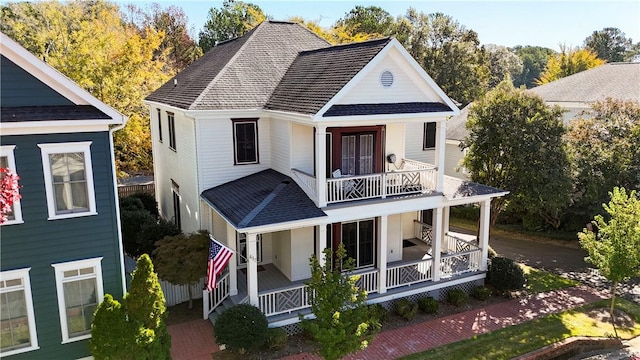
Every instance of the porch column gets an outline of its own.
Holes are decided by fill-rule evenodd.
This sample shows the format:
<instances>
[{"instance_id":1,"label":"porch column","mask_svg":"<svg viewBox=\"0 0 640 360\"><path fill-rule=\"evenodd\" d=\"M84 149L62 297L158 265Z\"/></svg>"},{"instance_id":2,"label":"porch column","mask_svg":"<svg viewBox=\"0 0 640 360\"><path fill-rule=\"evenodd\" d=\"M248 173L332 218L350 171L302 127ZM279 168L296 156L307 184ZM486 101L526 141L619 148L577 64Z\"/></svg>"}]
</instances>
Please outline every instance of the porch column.
<instances>
[{"instance_id":1,"label":"porch column","mask_svg":"<svg viewBox=\"0 0 640 360\"><path fill-rule=\"evenodd\" d=\"M482 254L480 266L480 270L487 271L488 249L489 236L490 216L490 207L491 199L483 201L480 205L480 213L479 236L479 245L482 250Z\"/></svg>"},{"instance_id":2,"label":"porch column","mask_svg":"<svg viewBox=\"0 0 640 360\"><path fill-rule=\"evenodd\" d=\"M433 281L440 281L440 268L442 245L444 239L442 215L444 210L441 208L434 208L433 211L433 215L432 224L434 224L432 228L433 234L432 247L432 251L433 263L431 268L432 270Z\"/></svg>"},{"instance_id":3,"label":"porch column","mask_svg":"<svg viewBox=\"0 0 640 360\"><path fill-rule=\"evenodd\" d=\"M320 125L316 125L316 146L315 151L316 157L315 172L318 198L317 203L320 208L327 206L326 199L326 170L325 172L326 164L326 126Z\"/></svg>"},{"instance_id":4,"label":"porch column","mask_svg":"<svg viewBox=\"0 0 640 360\"><path fill-rule=\"evenodd\" d=\"M437 172L436 189L437 192L443 192L444 173L445 159L446 135L446 120L436 122L436 150L434 160L434 164L437 168Z\"/></svg>"},{"instance_id":5,"label":"porch column","mask_svg":"<svg viewBox=\"0 0 640 360\"><path fill-rule=\"evenodd\" d=\"M449 233L450 231L450 226L449 222L450 216L450 207L448 206L443 208L443 230L445 235Z\"/></svg>"},{"instance_id":6,"label":"porch column","mask_svg":"<svg viewBox=\"0 0 640 360\"><path fill-rule=\"evenodd\" d=\"M230 295L233 296L238 294L237 282L237 258L239 255L237 252L236 236L236 232L234 228L228 223L226 223L226 230L227 246L235 252L228 264L229 269L230 291Z\"/></svg>"},{"instance_id":7,"label":"porch column","mask_svg":"<svg viewBox=\"0 0 640 360\"><path fill-rule=\"evenodd\" d=\"M388 215L383 215L379 217L378 238L378 243L377 260L379 271L378 278L379 282L378 287L378 293L382 294L386 293L387 289L386 285L387 281L387 266L388 238Z\"/></svg>"},{"instance_id":8,"label":"porch column","mask_svg":"<svg viewBox=\"0 0 640 360\"><path fill-rule=\"evenodd\" d=\"M247 259L247 282L249 299L249 303L254 306L258 307L258 288L257 265L257 233L246 233Z\"/></svg>"},{"instance_id":9,"label":"porch column","mask_svg":"<svg viewBox=\"0 0 640 360\"><path fill-rule=\"evenodd\" d=\"M319 224L318 227L318 234L316 246L316 255L320 264L320 266L324 266L325 262L324 251L326 249L327 233L327 224Z\"/></svg>"}]
</instances>

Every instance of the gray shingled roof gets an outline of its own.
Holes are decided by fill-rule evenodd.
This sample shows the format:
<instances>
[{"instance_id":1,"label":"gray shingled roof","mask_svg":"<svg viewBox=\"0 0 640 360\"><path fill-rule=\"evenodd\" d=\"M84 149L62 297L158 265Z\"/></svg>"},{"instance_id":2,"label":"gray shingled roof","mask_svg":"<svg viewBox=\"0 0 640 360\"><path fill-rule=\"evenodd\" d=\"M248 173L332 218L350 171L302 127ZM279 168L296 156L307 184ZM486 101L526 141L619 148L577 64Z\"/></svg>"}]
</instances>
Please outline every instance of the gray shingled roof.
<instances>
[{"instance_id":1,"label":"gray shingled roof","mask_svg":"<svg viewBox=\"0 0 640 360\"><path fill-rule=\"evenodd\" d=\"M217 45L145 99L186 109L205 110L262 108L291 64L301 51L315 49L330 46L330 44L299 24L288 22L265 21L243 36Z\"/></svg>"},{"instance_id":2,"label":"gray shingled roof","mask_svg":"<svg viewBox=\"0 0 640 360\"><path fill-rule=\"evenodd\" d=\"M91 105L58 105L54 106L31 106L9 107L1 107L0 112L0 121L6 123L11 122L34 121L76 120L90 120L111 119L108 115Z\"/></svg>"},{"instance_id":3,"label":"gray shingled roof","mask_svg":"<svg viewBox=\"0 0 640 360\"><path fill-rule=\"evenodd\" d=\"M528 90L540 96L547 102L573 102L592 103L609 97L614 99L640 101L640 63L611 63L577 73L560 79Z\"/></svg>"},{"instance_id":4,"label":"gray shingled roof","mask_svg":"<svg viewBox=\"0 0 640 360\"><path fill-rule=\"evenodd\" d=\"M392 40L388 38L376 40L335 46L326 48L302 52L299 55L291 65L265 106L266 109L300 113L305 114L315 114Z\"/></svg>"},{"instance_id":5,"label":"gray shingled roof","mask_svg":"<svg viewBox=\"0 0 640 360\"><path fill-rule=\"evenodd\" d=\"M459 115L454 116L447 120L446 127L446 138L452 140L462 140L468 135L468 131L466 128L466 124L470 107L474 103L470 103L461 110Z\"/></svg>"},{"instance_id":6,"label":"gray shingled roof","mask_svg":"<svg viewBox=\"0 0 640 360\"><path fill-rule=\"evenodd\" d=\"M495 194L495 195L504 193L508 191L489 186L448 176L444 176L443 193L444 196L451 200L456 199L475 196L490 195Z\"/></svg>"},{"instance_id":7,"label":"gray shingled roof","mask_svg":"<svg viewBox=\"0 0 640 360\"><path fill-rule=\"evenodd\" d=\"M392 114L426 113L433 112L438 112L453 111L450 107L442 103L434 102L411 102L407 103L387 103L365 104L351 104L345 105L339 104L331 106L323 115L323 117L361 115Z\"/></svg>"},{"instance_id":8,"label":"gray shingled roof","mask_svg":"<svg viewBox=\"0 0 640 360\"><path fill-rule=\"evenodd\" d=\"M206 190L200 196L234 225L233 226L239 229L322 217L327 215L316 206L291 178L271 169L262 171Z\"/></svg>"}]
</instances>

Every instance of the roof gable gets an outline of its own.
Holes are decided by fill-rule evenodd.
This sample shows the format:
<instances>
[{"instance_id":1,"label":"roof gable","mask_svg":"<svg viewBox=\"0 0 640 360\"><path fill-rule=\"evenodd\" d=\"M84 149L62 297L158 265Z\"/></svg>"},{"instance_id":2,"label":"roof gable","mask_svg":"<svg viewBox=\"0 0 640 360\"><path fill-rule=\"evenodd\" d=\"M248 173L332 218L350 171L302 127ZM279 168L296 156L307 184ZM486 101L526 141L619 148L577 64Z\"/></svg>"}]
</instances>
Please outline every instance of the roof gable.
<instances>
[{"instance_id":1,"label":"roof gable","mask_svg":"<svg viewBox=\"0 0 640 360\"><path fill-rule=\"evenodd\" d=\"M6 95L8 103L4 102L5 94L2 98L3 113L10 108L23 107L17 112L26 115L19 120L13 118L8 121L2 121L2 127L9 126L13 127L24 121L47 120L74 120L72 119L58 119L62 112L58 112L55 118L47 117L47 106L64 107L66 112L75 116L88 111L93 117L75 120L74 124L84 123L117 124L122 124L126 123L126 117L93 96L73 81L35 56L3 33L0 33L0 52L3 61L2 70L3 74L2 85L4 90L6 85L10 88L20 89L24 90L20 98L10 99L10 95ZM30 116L24 112L25 108L37 109L40 111ZM41 93L31 93L25 90L29 86L35 86ZM42 94L48 95L48 100L40 98ZM68 107L80 106L76 111ZM9 78L5 79L5 71ZM10 63L4 64L6 59ZM21 82L16 84L16 80Z\"/></svg>"},{"instance_id":2,"label":"roof gable","mask_svg":"<svg viewBox=\"0 0 640 360\"><path fill-rule=\"evenodd\" d=\"M640 101L640 63L609 63L591 69L580 72L528 90L540 96L547 102L564 102L591 103L609 98L623 100Z\"/></svg>"},{"instance_id":3,"label":"roof gable","mask_svg":"<svg viewBox=\"0 0 640 360\"><path fill-rule=\"evenodd\" d=\"M330 46L327 42L299 24L288 22L265 21L243 36L217 45L172 79L146 98L146 100L162 103L184 109L197 110L246 109L262 108L267 101L289 67L300 51L320 48Z\"/></svg>"},{"instance_id":4,"label":"roof gable","mask_svg":"<svg viewBox=\"0 0 640 360\"><path fill-rule=\"evenodd\" d=\"M3 55L0 58L0 87L2 90L0 93L0 104L4 107L29 106L57 106L74 105L71 101L16 64Z\"/></svg>"}]
</instances>

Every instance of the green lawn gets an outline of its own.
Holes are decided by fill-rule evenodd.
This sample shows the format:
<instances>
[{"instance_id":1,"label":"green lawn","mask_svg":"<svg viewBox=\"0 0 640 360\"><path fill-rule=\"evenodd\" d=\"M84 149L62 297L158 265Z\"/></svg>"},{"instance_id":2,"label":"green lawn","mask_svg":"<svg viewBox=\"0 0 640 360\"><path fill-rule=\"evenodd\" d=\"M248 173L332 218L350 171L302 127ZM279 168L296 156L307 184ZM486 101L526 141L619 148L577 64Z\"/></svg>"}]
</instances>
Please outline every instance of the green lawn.
<instances>
[{"instance_id":1,"label":"green lawn","mask_svg":"<svg viewBox=\"0 0 640 360\"><path fill-rule=\"evenodd\" d=\"M527 279L527 290L533 293L537 293L546 292L554 290L566 288L581 284L577 281L565 278L558 275L530 267L523 264L519 264L523 270Z\"/></svg>"},{"instance_id":2,"label":"green lawn","mask_svg":"<svg viewBox=\"0 0 640 360\"><path fill-rule=\"evenodd\" d=\"M603 323L587 316L588 311L595 308L607 308L610 301L604 300L569 311L545 317L478 336L462 341L420 353L408 356L402 359L428 359L433 360L444 359L509 359L535 350L573 336L607 337L614 333L610 323ZM640 305L619 298L616 307L624 311L635 319L635 326L627 328L618 328L618 333L621 338L627 339L640 335Z\"/></svg>"}]
</instances>

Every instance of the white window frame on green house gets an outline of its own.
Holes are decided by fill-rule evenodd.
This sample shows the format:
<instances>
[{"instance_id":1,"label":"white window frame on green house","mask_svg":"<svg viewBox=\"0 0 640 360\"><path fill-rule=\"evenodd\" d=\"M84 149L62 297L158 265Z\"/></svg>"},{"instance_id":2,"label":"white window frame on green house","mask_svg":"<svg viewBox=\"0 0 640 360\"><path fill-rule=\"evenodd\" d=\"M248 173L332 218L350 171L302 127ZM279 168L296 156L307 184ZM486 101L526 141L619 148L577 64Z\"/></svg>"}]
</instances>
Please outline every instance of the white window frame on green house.
<instances>
[{"instance_id":1,"label":"white window frame on green house","mask_svg":"<svg viewBox=\"0 0 640 360\"><path fill-rule=\"evenodd\" d=\"M92 142L87 142L58 143L42 144L37 144L41 148L45 185L47 199L49 220L53 220L95 215L97 216L91 156L90 147ZM50 155L66 154L82 153L84 164L84 182L86 182L86 192L87 202L86 207L74 209L58 210L54 181L52 172ZM73 182L70 178L63 180L62 186L72 195L71 188Z\"/></svg>"},{"instance_id":2,"label":"white window frame on green house","mask_svg":"<svg viewBox=\"0 0 640 360\"><path fill-rule=\"evenodd\" d=\"M6 158L7 164L7 168L10 169L13 173L17 174L14 155L15 145L4 145L0 147L0 158ZM5 222L0 225L20 224L24 222L23 221L21 209L20 200L16 200L12 207L12 213Z\"/></svg>"},{"instance_id":3,"label":"white window frame on green house","mask_svg":"<svg viewBox=\"0 0 640 360\"><path fill-rule=\"evenodd\" d=\"M75 308L79 307L81 311L85 311L85 306L95 304L95 308L91 312L91 317L93 317L93 312L102 300L104 295L101 265L102 257L81 260L55 264L51 264L55 271L56 286L62 337L62 344L87 339L91 337L91 321L85 321L85 329L77 334L70 334L69 321L67 314L67 301L69 294L65 294L65 284L70 284L76 282L87 280L95 279L95 303L89 303L85 304L83 299L79 304L70 304Z\"/></svg>"},{"instance_id":4,"label":"white window frame on green house","mask_svg":"<svg viewBox=\"0 0 640 360\"><path fill-rule=\"evenodd\" d=\"M7 350L0 350L0 357L22 353L39 349L37 335L29 274L30 268L25 268L0 272L0 297L2 297L2 311L0 323L14 319L10 319L11 313L7 314L8 308L8 293L23 292L24 296L24 311L26 312L29 336L29 343L27 346L17 347ZM7 299L7 305L3 304ZM6 327L3 323L2 328ZM9 326L12 327L11 323Z\"/></svg>"}]
</instances>

